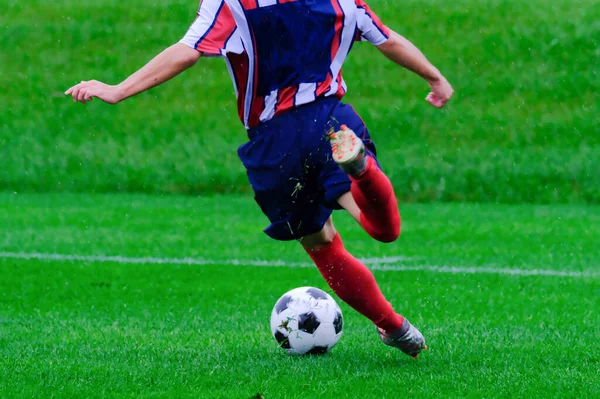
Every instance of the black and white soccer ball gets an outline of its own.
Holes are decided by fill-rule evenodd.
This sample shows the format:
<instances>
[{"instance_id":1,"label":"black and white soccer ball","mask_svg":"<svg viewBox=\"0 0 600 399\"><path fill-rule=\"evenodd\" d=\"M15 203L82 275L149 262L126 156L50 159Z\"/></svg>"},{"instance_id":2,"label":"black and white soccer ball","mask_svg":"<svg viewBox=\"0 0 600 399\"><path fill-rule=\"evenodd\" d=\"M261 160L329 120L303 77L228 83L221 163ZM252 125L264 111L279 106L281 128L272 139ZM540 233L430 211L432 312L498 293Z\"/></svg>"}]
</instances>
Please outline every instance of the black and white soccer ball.
<instances>
[{"instance_id":1,"label":"black and white soccer ball","mask_svg":"<svg viewBox=\"0 0 600 399\"><path fill-rule=\"evenodd\" d=\"M271 331L279 346L291 354L303 355L308 354L322 354L327 352L335 346L341 337L343 328L343 317L340 307L330 295L320 289L311 287L300 287L292 290L283 295L276 303L271 315Z\"/></svg>"}]
</instances>

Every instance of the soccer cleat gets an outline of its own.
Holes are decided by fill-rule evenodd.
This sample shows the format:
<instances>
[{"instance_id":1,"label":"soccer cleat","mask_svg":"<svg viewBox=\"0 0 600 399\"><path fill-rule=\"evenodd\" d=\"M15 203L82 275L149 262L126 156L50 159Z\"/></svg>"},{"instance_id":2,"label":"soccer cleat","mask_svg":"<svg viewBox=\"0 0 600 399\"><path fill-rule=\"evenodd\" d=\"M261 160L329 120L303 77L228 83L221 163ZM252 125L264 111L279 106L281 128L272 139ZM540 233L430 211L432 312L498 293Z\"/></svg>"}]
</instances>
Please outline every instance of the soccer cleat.
<instances>
[{"instance_id":1,"label":"soccer cleat","mask_svg":"<svg viewBox=\"0 0 600 399\"><path fill-rule=\"evenodd\" d=\"M385 344L399 349L406 354L414 358L417 358L420 352L427 349L423 335L405 318L401 328L392 334L389 334L380 328L378 328L379 336L383 343Z\"/></svg>"},{"instance_id":2,"label":"soccer cleat","mask_svg":"<svg viewBox=\"0 0 600 399\"><path fill-rule=\"evenodd\" d=\"M343 124L338 132L331 132L328 136L332 147L333 159L346 173L355 178L359 176L365 169L367 165L367 161L365 151L365 147L361 139L350 129Z\"/></svg>"}]
</instances>

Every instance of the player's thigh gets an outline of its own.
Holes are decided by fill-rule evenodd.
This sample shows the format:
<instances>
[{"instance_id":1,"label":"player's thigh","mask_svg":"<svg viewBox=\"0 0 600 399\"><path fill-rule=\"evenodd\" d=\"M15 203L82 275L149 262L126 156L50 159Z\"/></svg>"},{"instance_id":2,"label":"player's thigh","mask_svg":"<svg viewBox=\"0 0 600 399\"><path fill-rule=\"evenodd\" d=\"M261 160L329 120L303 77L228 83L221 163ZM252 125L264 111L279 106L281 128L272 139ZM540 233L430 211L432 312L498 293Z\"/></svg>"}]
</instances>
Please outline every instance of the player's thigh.
<instances>
[{"instance_id":1,"label":"player's thigh","mask_svg":"<svg viewBox=\"0 0 600 399\"><path fill-rule=\"evenodd\" d=\"M320 249L330 244L336 236L337 232L333 224L332 217L330 216L323 226L323 227L319 232L312 234L307 235L298 240L303 247L307 251L312 251Z\"/></svg>"},{"instance_id":2,"label":"player's thigh","mask_svg":"<svg viewBox=\"0 0 600 399\"><path fill-rule=\"evenodd\" d=\"M338 204L344 209L360 224L360 210L353 197L351 192L347 192L338 198Z\"/></svg>"}]
</instances>

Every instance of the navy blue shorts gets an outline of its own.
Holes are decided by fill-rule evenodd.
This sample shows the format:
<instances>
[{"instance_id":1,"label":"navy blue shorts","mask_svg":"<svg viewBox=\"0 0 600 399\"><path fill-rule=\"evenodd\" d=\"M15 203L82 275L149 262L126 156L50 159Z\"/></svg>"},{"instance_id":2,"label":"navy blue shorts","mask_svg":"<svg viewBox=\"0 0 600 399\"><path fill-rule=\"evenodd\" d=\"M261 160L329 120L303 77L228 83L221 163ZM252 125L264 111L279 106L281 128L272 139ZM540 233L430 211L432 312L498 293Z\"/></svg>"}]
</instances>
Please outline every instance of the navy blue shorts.
<instances>
[{"instance_id":1,"label":"navy blue shorts","mask_svg":"<svg viewBox=\"0 0 600 399\"><path fill-rule=\"evenodd\" d=\"M249 142L238 148L238 154L245 167L258 204L271 223L265 230L266 234L274 239L284 241L296 239L320 231L334 209L341 209L336 200L350 190L351 181L333 160L331 147L325 134L332 128L337 131L343 123L353 130L363 141L371 156L376 156L376 150L365 124L351 106L342 103L334 98L324 98L282 114L258 126L248 130Z\"/></svg>"}]
</instances>

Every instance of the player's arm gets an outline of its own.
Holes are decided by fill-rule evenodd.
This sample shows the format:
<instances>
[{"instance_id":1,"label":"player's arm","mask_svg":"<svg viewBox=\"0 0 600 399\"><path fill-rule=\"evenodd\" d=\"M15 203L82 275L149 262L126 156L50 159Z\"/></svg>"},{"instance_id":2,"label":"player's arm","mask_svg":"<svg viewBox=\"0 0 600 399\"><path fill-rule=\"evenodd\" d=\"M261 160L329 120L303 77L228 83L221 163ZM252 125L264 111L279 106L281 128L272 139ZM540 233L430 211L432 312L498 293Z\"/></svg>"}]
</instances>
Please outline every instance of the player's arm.
<instances>
[{"instance_id":1,"label":"player's arm","mask_svg":"<svg viewBox=\"0 0 600 399\"><path fill-rule=\"evenodd\" d=\"M221 56L225 45L232 38L236 28L234 19L228 7L224 4L224 0L201 0L196 17L183 39L165 50L140 69L118 85L109 85L95 80L82 82L65 91L67 95L72 95L74 101L86 102L96 97L108 103L114 104L165 82L171 79L194 65L201 56Z\"/></svg>"},{"instance_id":2,"label":"player's arm","mask_svg":"<svg viewBox=\"0 0 600 399\"><path fill-rule=\"evenodd\" d=\"M429 103L439 108L443 107L450 99L453 94L453 89L446 79L435 66L431 64L419 49L408 40L397 33L390 30L389 39L376 47L389 59L401 66L417 74L427 81L432 90L426 98Z\"/></svg>"},{"instance_id":3,"label":"player's arm","mask_svg":"<svg viewBox=\"0 0 600 399\"><path fill-rule=\"evenodd\" d=\"M385 26L380 19L370 8L364 0L355 0L357 11L357 23L359 30L359 34L357 39L368 41L375 46L389 59L409 70L416 73L427 81L432 90L425 99L430 103L439 108L443 107L453 95L453 89L444 77L411 42Z\"/></svg>"},{"instance_id":4,"label":"player's arm","mask_svg":"<svg viewBox=\"0 0 600 399\"><path fill-rule=\"evenodd\" d=\"M84 81L72 87L65 92L66 95L72 95L74 102L79 101L83 103L90 101L95 97L111 104L115 104L137 94L159 85L171 79L184 71L194 65L201 56L200 52L181 43L176 43L159 54L139 70L126 79L118 85L110 85L94 80L88 81Z\"/></svg>"}]
</instances>

